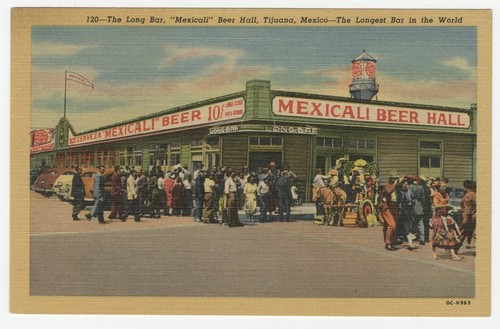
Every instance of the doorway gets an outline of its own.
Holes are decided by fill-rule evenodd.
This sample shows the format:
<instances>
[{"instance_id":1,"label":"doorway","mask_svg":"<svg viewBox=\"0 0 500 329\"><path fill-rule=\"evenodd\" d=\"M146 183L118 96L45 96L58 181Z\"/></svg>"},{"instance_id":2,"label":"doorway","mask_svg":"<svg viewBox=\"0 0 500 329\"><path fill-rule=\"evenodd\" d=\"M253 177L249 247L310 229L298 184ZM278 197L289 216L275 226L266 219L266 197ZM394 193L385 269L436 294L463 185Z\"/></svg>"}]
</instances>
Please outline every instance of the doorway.
<instances>
[{"instance_id":1,"label":"doorway","mask_svg":"<svg viewBox=\"0 0 500 329\"><path fill-rule=\"evenodd\" d=\"M258 168L262 168L268 166L270 162L275 162L277 168L281 168L282 160L282 152L272 152L254 151L249 153L249 171L257 172Z\"/></svg>"}]
</instances>

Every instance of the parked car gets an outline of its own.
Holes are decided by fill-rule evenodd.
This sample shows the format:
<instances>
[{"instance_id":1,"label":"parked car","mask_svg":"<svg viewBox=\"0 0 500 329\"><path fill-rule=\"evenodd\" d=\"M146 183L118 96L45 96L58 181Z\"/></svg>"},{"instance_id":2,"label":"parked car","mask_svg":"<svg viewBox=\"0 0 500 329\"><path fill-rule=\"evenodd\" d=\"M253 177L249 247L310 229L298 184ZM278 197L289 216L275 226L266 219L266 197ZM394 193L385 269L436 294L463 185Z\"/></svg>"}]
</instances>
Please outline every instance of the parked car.
<instances>
[{"instance_id":1,"label":"parked car","mask_svg":"<svg viewBox=\"0 0 500 329\"><path fill-rule=\"evenodd\" d=\"M94 181L93 176L100 171L96 168L89 168L83 170L81 176L83 182L85 187L85 201L94 202L95 199L93 195L93 187ZM103 174L105 182L105 189L106 199L110 200L111 196L111 178L114 171L113 168L107 168Z\"/></svg>"},{"instance_id":2,"label":"parked car","mask_svg":"<svg viewBox=\"0 0 500 329\"><path fill-rule=\"evenodd\" d=\"M73 175L60 175L54 184L53 192L58 196L61 201L70 201L74 199L71 194ZM93 204L95 199L92 192L94 183L94 175L100 171L96 168L83 168L81 176L84 186L85 192L84 201L89 204ZM103 175L105 180L105 192L108 198L106 199L110 200L111 192L111 178L113 171L112 167L105 170Z\"/></svg>"},{"instance_id":3,"label":"parked car","mask_svg":"<svg viewBox=\"0 0 500 329\"><path fill-rule=\"evenodd\" d=\"M60 175L69 173L70 172L75 173L75 169L65 168L52 168L44 171L40 174L33 184L35 192L41 193L46 196L50 196L53 195L53 187L56 180Z\"/></svg>"},{"instance_id":4,"label":"parked car","mask_svg":"<svg viewBox=\"0 0 500 329\"><path fill-rule=\"evenodd\" d=\"M42 170L40 169L31 169L30 172L30 189L34 189L33 188L34 183L38 177L42 172Z\"/></svg>"},{"instance_id":5,"label":"parked car","mask_svg":"<svg viewBox=\"0 0 500 329\"><path fill-rule=\"evenodd\" d=\"M62 201L67 201L71 195L71 192L73 177L78 174L76 171L69 171L60 175L56 179L53 185L53 194L54 194Z\"/></svg>"}]
</instances>

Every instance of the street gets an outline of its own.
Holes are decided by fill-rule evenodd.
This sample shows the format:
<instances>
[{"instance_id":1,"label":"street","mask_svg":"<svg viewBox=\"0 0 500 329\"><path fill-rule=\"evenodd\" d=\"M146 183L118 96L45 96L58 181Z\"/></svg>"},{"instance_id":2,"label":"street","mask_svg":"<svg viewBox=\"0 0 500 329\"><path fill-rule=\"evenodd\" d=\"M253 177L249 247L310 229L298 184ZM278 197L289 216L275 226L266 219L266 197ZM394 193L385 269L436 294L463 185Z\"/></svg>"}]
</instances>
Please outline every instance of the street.
<instances>
[{"instance_id":1,"label":"street","mask_svg":"<svg viewBox=\"0 0 500 329\"><path fill-rule=\"evenodd\" d=\"M365 228L315 225L312 220L314 207L308 203L291 209L296 220L291 222L249 223L244 227L230 228L224 225L196 223L191 217L164 217L157 219L143 218L141 222L113 220L105 225L98 224L97 220L87 221L82 211L79 221L71 221L71 206L53 197L49 199L31 191L31 231L30 248L31 252L30 287L31 295L88 296L254 297L343 298L383 297L396 298L473 298L475 294L475 249L461 249L460 253L466 259L452 262L447 251L438 250L440 260L432 260L430 243L411 251L403 248L393 252L384 250L381 226ZM240 220L245 223L245 215L240 212Z\"/></svg>"}]
</instances>

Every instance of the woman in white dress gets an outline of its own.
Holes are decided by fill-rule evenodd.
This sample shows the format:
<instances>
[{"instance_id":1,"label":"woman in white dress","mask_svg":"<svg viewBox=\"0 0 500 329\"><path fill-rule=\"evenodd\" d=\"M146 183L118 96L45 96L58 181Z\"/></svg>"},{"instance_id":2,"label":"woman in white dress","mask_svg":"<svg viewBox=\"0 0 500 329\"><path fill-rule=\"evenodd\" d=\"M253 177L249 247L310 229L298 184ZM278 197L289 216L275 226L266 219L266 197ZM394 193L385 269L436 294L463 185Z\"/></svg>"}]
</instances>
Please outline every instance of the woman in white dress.
<instances>
[{"instance_id":1,"label":"woman in white dress","mask_svg":"<svg viewBox=\"0 0 500 329\"><path fill-rule=\"evenodd\" d=\"M247 216L247 221L251 222L255 222L253 217L257 210L257 206L256 195L257 185L253 176L248 177L247 183L244 186L243 192L245 199L245 204L244 209Z\"/></svg>"}]
</instances>

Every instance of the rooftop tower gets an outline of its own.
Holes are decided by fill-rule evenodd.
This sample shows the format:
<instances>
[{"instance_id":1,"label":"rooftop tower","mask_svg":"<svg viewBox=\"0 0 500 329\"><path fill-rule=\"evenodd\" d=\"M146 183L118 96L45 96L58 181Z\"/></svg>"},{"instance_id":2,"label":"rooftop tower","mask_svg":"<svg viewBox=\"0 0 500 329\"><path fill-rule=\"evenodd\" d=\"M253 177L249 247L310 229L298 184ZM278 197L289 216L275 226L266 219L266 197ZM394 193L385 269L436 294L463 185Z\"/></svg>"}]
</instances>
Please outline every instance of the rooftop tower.
<instances>
[{"instance_id":1,"label":"rooftop tower","mask_svg":"<svg viewBox=\"0 0 500 329\"><path fill-rule=\"evenodd\" d=\"M379 92L379 86L376 82L376 61L373 57L366 53L364 49L361 55L360 55L352 61L352 82L349 87L349 90L352 98L363 100L370 100Z\"/></svg>"}]
</instances>

